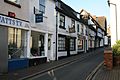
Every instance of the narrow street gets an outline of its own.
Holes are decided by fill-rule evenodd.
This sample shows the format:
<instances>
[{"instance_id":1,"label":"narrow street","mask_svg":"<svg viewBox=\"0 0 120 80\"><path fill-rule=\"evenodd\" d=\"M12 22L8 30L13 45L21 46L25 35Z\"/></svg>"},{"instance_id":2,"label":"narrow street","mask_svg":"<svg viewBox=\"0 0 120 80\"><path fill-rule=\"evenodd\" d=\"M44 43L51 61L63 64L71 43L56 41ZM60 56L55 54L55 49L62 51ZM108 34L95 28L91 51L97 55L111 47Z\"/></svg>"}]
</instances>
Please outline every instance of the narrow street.
<instances>
[{"instance_id":1,"label":"narrow street","mask_svg":"<svg viewBox=\"0 0 120 80\"><path fill-rule=\"evenodd\" d=\"M80 59L74 62L64 66L58 68L54 70L49 71L45 73L35 76L29 79L36 80L85 80L86 78L96 67L98 65L103 61L103 50L99 51L97 52L99 53L95 53L91 55L84 58L80 58Z\"/></svg>"}]
</instances>

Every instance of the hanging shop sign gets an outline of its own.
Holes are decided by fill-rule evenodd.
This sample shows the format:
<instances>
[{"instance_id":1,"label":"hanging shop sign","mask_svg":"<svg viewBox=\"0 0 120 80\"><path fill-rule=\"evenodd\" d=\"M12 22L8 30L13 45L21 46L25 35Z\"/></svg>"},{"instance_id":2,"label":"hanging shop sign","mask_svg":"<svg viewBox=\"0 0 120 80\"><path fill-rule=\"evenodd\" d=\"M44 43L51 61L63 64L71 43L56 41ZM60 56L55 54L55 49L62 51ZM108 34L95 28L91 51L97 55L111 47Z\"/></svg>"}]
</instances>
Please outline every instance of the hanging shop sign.
<instances>
[{"instance_id":1,"label":"hanging shop sign","mask_svg":"<svg viewBox=\"0 0 120 80\"><path fill-rule=\"evenodd\" d=\"M9 16L0 15L0 25L11 26L11 27L22 28L29 28L29 22L25 22L25 21L13 18L7 17Z\"/></svg>"}]
</instances>

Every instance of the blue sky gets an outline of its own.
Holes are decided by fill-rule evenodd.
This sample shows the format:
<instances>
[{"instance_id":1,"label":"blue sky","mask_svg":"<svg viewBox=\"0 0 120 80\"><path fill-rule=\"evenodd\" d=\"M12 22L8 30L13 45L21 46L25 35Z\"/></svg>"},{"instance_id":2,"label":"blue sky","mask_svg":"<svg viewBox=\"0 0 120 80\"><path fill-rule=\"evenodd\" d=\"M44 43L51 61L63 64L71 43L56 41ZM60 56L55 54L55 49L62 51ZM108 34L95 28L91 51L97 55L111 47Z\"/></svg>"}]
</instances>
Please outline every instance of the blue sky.
<instances>
[{"instance_id":1,"label":"blue sky","mask_svg":"<svg viewBox=\"0 0 120 80\"><path fill-rule=\"evenodd\" d=\"M108 26L109 24L109 7L107 3L107 0L61 0L70 6L75 10L78 12L80 12L81 9L84 9L93 15L100 16L106 16L108 24L107 22Z\"/></svg>"}]
</instances>

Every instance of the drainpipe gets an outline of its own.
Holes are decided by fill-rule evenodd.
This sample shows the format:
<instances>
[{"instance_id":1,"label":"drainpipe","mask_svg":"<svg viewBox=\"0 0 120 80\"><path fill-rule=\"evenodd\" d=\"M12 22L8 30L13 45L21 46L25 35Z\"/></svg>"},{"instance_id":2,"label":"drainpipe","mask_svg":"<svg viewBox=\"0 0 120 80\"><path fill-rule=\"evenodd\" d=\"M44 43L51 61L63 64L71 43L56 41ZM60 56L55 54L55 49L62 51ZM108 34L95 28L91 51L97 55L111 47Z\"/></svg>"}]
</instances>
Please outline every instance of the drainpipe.
<instances>
[{"instance_id":1,"label":"drainpipe","mask_svg":"<svg viewBox=\"0 0 120 80\"><path fill-rule=\"evenodd\" d=\"M115 6L115 12L116 24L116 42L118 40L118 36L117 25L117 5L113 3L109 3L111 2L109 0L107 1L109 6L110 6L110 4Z\"/></svg>"},{"instance_id":2,"label":"drainpipe","mask_svg":"<svg viewBox=\"0 0 120 80\"><path fill-rule=\"evenodd\" d=\"M57 46L58 47L57 45L59 44L57 44L58 40L57 42L58 38L58 11L56 9L56 51L55 60L57 61L58 60L57 56L58 50ZM56 0L55 5L55 9L57 6L57 0Z\"/></svg>"}]
</instances>

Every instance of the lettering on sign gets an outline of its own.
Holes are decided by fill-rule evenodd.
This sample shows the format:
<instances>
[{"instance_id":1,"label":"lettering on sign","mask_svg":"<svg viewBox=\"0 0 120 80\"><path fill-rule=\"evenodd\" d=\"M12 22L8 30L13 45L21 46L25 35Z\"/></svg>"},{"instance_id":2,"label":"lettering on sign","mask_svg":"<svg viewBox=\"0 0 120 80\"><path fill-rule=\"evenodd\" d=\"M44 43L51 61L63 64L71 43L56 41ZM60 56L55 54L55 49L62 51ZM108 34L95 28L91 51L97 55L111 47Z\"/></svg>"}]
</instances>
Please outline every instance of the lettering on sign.
<instances>
[{"instance_id":1,"label":"lettering on sign","mask_svg":"<svg viewBox=\"0 0 120 80\"><path fill-rule=\"evenodd\" d=\"M0 15L0 25L11 26L12 27L16 27L20 28L21 27L25 28L29 28L29 23L24 21L12 18L6 16Z\"/></svg>"}]
</instances>

